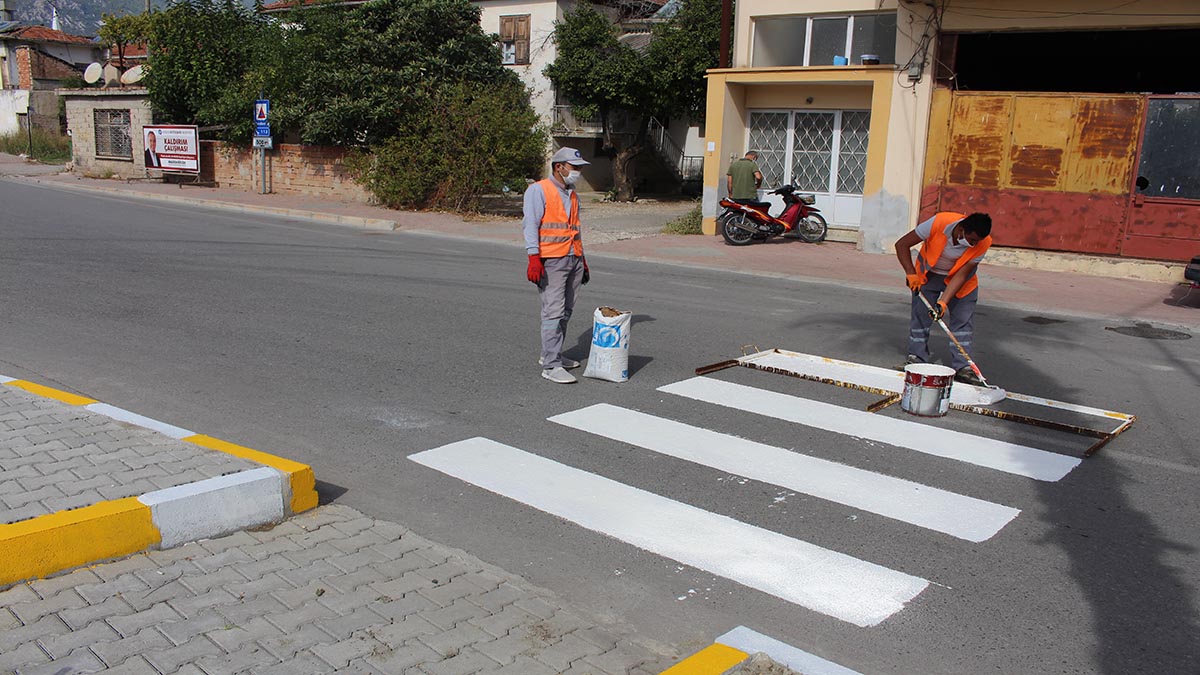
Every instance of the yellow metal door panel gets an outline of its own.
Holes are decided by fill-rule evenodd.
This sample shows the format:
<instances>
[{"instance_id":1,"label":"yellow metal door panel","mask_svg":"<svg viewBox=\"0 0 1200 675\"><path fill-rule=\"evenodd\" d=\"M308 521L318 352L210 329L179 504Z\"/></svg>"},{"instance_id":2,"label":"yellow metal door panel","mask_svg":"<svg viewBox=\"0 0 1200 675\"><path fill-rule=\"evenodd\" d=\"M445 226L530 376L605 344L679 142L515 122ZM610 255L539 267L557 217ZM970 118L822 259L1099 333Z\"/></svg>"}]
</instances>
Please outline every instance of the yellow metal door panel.
<instances>
[{"instance_id":1,"label":"yellow metal door panel","mask_svg":"<svg viewBox=\"0 0 1200 675\"><path fill-rule=\"evenodd\" d=\"M1074 135L1076 139L1069 156L1063 190L1069 192L1095 192L1107 194L1128 194L1131 185L1141 124L1142 97L1134 96L1077 97L1074 115Z\"/></svg>"},{"instance_id":2,"label":"yellow metal door panel","mask_svg":"<svg viewBox=\"0 0 1200 675\"><path fill-rule=\"evenodd\" d=\"M951 90L943 88L938 88L933 91L929 121L923 185L927 186L944 182L945 176L948 142L950 131L950 120L953 97Z\"/></svg>"},{"instance_id":3,"label":"yellow metal door panel","mask_svg":"<svg viewBox=\"0 0 1200 675\"><path fill-rule=\"evenodd\" d=\"M1009 131L1013 96L960 96L955 97L952 110L950 143L947 161L947 183L983 187L999 187L1006 167Z\"/></svg>"},{"instance_id":4,"label":"yellow metal door panel","mask_svg":"<svg viewBox=\"0 0 1200 675\"><path fill-rule=\"evenodd\" d=\"M1005 187L1053 190L1060 190L1072 127L1074 100L1071 96L1018 96L1014 99L1012 129L1009 152L1010 166Z\"/></svg>"}]
</instances>

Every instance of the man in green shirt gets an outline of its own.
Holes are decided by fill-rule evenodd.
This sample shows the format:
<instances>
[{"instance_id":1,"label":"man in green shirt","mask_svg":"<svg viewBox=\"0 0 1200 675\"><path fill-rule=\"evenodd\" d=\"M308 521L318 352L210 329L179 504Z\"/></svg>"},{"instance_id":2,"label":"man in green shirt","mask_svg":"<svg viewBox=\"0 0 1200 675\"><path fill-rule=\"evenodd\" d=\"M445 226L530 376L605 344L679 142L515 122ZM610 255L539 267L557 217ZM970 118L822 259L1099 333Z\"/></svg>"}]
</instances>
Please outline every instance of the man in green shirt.
<instances>
[{"instance_id":1,"label":"man in green shirt","mask_svg":"<svg viewBox=\"0 0 1200 675\"><path fill-rule=\"evenodd\" d=\"M757 189L761 186L763 177L756 163L758 156L756 151L751 150L747 152L743 158L732 162L727 172L727 191L731 199L739 202L758 201Z\"/></svg>"}]
</instances>

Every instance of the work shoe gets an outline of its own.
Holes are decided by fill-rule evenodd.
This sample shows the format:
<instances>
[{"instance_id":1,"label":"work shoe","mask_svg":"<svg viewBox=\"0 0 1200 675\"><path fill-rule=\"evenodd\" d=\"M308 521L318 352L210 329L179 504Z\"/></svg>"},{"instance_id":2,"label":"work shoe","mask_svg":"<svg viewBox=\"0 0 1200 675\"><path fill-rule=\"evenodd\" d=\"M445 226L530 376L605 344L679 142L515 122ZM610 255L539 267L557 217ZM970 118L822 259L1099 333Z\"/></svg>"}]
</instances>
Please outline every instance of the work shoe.
<instances>
[{"instance_id":1,"label":"work shoe","mask_svg":"<svg viewBox=\"0 0 1200 675\"><path fill-rule=\"evenodd\" d=\"M921 359L915 355L909 354L906 358L905 362L899 366L895 367L895 370L904 371L906 366L926 362Z\"/></svg>"},{"instance_id":2,"label":"work shoe","mask_svg":"<svg viewBox=\"0 0 1200 675\"><path fill-rule=\"evenodd\" d=\"M987 386L983 380L972 370L970 366L964 366L957 371L954 378L957 381L966 384L982 387Z\"/></svg>"},{"instance_id":3,"label":"work shoe","mask_svg":"<svg viewBox=\"0 0 1200 675\"><path fill-rule=\"evenodd\" d=\"M581 365L579 361L576 361L560 355L561 367L565 369L572 369L577 368ZM544 359L539 356L538 365L544 366Z\"/></svg>"},{"instance_id":4,"label":"work shoe","mask_svg":"<svg viewBox=\"0 0 1200 675\"><path fill-rule=\"evenodd\" d=\"M542 377L553 382L563 384L576 383L577 379L560 366L555 368L543 369L542 373Z\"/></svg>"}]
</instances>

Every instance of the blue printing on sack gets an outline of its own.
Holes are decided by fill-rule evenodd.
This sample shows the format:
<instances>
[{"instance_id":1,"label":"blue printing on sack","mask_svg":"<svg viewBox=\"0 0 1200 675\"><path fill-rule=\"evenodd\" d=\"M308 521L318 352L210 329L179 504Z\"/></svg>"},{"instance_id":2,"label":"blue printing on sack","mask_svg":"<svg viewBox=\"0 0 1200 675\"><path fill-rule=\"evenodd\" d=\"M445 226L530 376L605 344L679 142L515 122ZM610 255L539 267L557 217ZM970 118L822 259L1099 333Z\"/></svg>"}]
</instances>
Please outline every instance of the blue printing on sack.
<instances>
[{"instance_id":1,"label":"blue printing on sack","mask_svg":"<svg viewBox=\"0 0 1200 675\"><path fill-rule=\"evenodd\" d=\"M621 340L621 333L620 326L614 325L610 325L594 324L592 340L593 345L603 348L616 348L620 346Z\"/></svg>"}]
</instances>

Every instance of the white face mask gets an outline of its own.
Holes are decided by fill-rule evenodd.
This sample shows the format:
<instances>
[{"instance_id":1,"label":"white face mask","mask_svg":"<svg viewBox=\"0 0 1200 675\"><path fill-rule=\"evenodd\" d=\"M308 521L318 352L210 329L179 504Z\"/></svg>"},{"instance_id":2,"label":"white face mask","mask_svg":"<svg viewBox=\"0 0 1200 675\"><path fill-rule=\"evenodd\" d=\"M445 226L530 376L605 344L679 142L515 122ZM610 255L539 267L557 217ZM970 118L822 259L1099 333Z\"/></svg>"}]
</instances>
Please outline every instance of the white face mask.
<instances>
[{"instance_id":1,"label":"white face mask","mask_svg":"<svg viewBox=\"0 0 1200 675\"><path fill-rule=\"evenodd\" d=\"M568 185L574 185L578 181L581 176L581 172L576 170L571 170L563 179L564 183Z\"/></svg>"}]
</instances>

